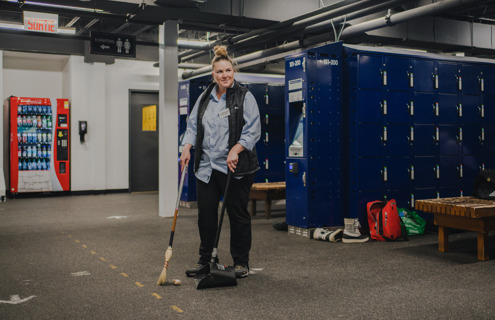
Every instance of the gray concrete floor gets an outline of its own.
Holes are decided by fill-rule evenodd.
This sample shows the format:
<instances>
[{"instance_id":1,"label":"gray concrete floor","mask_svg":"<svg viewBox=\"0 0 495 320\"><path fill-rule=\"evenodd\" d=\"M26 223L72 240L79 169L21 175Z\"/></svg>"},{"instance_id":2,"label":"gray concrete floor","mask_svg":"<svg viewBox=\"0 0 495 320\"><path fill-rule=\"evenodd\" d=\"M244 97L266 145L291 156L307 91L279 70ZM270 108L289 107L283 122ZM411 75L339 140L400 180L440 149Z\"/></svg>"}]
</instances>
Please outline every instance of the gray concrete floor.
<instances>
[{"instance_id":1,"label":"gray concrete floor","mask_svg":"<svg viewBox=\"0 0 495 320\"><path fill-rule=\"evenodd\" d=\"M451 252L445 253L437 252L437 234L411 237L409 242L370 242L362 244L331 243L303 238L273 229L272 222L284 219L284 210L275 211L273 219L265 219L262 210L253 219L253 243L251 255L252 274L234 287L196 290L194 280L185 276L184 271L197 261L198 239L196 220L197 210L181 208L166 285L157 287L156 282L161 271L170 233L172 218L159 218L158 213L158 193L128 194L120 194L13 199L0 204L0 319L495 319L495 259L479 263L476 258L476 234L468 232L451 235ZM231 264L228 252L229 223L226 219L219 248L221 262ZM175 286L169 282L179 278L183 285ZM495 258L495 252L492 247L491 256ZM493 235L490 240L493 248Z\"/></svg>"}]
</instances>

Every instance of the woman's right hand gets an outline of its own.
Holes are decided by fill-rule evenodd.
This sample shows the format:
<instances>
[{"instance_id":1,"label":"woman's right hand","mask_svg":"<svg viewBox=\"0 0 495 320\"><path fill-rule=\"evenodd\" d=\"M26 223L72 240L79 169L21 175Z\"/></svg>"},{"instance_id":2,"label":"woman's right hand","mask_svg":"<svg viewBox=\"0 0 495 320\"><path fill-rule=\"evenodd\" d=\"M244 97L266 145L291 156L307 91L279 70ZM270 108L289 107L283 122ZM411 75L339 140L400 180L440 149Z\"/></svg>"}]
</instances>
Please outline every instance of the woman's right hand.
<instances>
[{"instance_id":1,"label":"woman's right hand","mask_svg":"<svg viewBox=\"0 0 495 320\"><path fill-rule=\"evenodd\" d=\"M192 146L191 144L186 144L181 154L180 161L181 167L181 171L183 171L184 167L189 163L191 155L190 154L190 150Z\"/></svg>"}]
</instances>

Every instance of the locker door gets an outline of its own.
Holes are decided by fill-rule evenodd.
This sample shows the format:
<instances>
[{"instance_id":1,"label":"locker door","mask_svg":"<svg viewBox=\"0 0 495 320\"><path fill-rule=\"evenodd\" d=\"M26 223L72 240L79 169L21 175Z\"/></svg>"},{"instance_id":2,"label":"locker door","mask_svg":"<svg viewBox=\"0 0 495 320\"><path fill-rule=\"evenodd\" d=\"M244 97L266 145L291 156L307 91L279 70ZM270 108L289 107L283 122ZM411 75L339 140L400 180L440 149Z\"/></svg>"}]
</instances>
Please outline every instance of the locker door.
<instances>
[{"instance_id":1,"label":"locker door","mask_svg":"<svg viewBox=\"0 0 495 320\"><path fill-rule=\"evenodd\" d=\"M461 70L460 75L462 78L462 90L463 94L480 94L481 92L480 88L481 88L480 84L481 74L481 68L479 65L469 64L462 64L460 70Z\"/></svg>"},{"instance_id":2,"label":"locker door","mask_svg":"<svg viewBox=\"0 0 495 320\"><path fill-rule=\"evenodd\" d=\"M304 180L307 170L307 161L304 159L299 159L287 158L286 175L286 220L289 225L307 228L309 218L308 215L308 190L307 186L304 186Z\"/></svg>"},{"instance_id":3,"label":"locker door","mask_svg":"<svg viewBox=\"0 0 495 320\"><path fill-rule=\"evenodd\" d=\"M411 103L408 93L402 92L389 92L387 99L388 105L388 109L387 122L392 123L401 123L406 124L410 122L415 110L414 102Z\"/></svg>"},{"instance_id":4,"label":"locker door","mask_svg":"<svg viewBox=\"0 0 495 320\"><path fill-rule=\"evenodd\" d=\"M449 94L439 94L438 98L439 108L439 124L456 124L460 123L460 119L458 111L458 99L457 95Z\"/></svg>"},{"instance_id":5,"label":"locker door","mask_svg":"<svg viewBox=\"0 0 495 320\"><path fill-rule=\"evenodd\" d=\"M391 124L387 126L388 133L387 150L387 156L398 157L405 157L410 155L412 150L412 145L411 138L415 138L411 136L411 126L407 125L397 124Z\"/></svg>"},{"instance_id":6,"label":"locker door","mask_svg":"<svg viewBox=\"0 0 495 320\"><path fill-rule=\"evenodd\" d=\"M480 156L476 155L469 156L463 156L462 161L462 175L461 180L462 178L463 189L465 193L471 191L474 186L474 183L480 169L481 165L481 160ZM469 194L465 194L466 196Z\"/></svg>"},{"instance_id":7,"label":"locker door","mask_svg":"<svg viewBox=\"0 0 495 320\"><path fill-rule=\"evenodd\" d=\"M388 178L387 185L388 189L406 189L410 188L411 182L411 160L408 158L394 158L392 159L387 159L386 164L387 169L388 173Z\"/></svg>"},{"instance_id":8,"label":"locker door","mask_svg":"<svg viewBox=\"0 0 495 320\"><path fill-rule=\"evenodd\" d=\"M379 90L386 86L388 82L385 68L382 62L382 57L373 55L360 54L358 57L358 88L362 88Z\"/></svg>"},{"instance_id":9,"label":"locker door","mask_svg":"<svg viewBox=\"0 0 495 320\"><path fill-rule=\"evenodd\" d=\"M379 124L362 124L355 127L358 132L358 136L357 140L355 144L358 148L357 152L353 153L355 155L359 155L363 157L376 156L382 156L384 152L384 145L390 140L388 134L386 126Z\"/></svg>"},{"instance_id":10,"label":"locker door","mask_svg":"<svg viewBox=\"0 0 495 320\"><path fill-rule=\"evenodd\" d=\"M437 183L436 173L437 163L436 157L414 157L414 167L415 175L414 184L415 188L429 188L436 187Z\"/></svg>"},{"instance_id":11,"label":"locker door","mask_svg":"<svg viewBox=\"0 0 495 320\"><path fill-rule=\"evenodd\" d=\"M438 69L439 93L458 93L458 73L457 64L453 63L445 62L438 62Z\"/></svg>"},{"instance_id":12,"label":"locker door","mask_svg":"<svg viewBox=\"0 0 495 320\"><path fill-rule=\"evenodd\" d=\"M483 99L483 103L481 107L480 105L479 112L480 116L483 120L484 123L493 125L495 122L495 90L493 96L486 95Z\"/></svg>"},{"instance_id":13,"label":"locker door","mask_svg":"<svg viewBox=\"0 0 495 320\"><path fill-rule=\"evenodd\" d=\"M459 151L458 146L458 137L459 127L455 126L451 126L439 125L440 138L439 143L440 155L457 155Z\"/></svg>"},{"instance_id":14,"label":"locker door","mask_svg":"<svg viewBox=\"0 0 495 320\"><path fill-rule=\"evenodd\" d=\"M388 114L389 106L388 102L382 96L382 91L362 90L358 90L357 111L357 121L361 123L382 123L384 115Z\"/></svg>"},{"instance_id":15,"label":"locker door","mask_svg":"<svg viewBox=\"0 0 495 320\"><path fill-rule=\"evenodd\" d=\"M388 89L395 91L408 91L411 86L409 80L411 76L413 81L414 79L412 72L412 68L408 59L401 58L388 56L384 58L388 74Z\"/></svg>"},{"instance_id":16,"label":"locker door","mask_svg":"<svg viewBox=\"0 0 495 320\"><path fill-rule=\"evenodd\" d=\"M480 127L475 125L467 125L462 127L463 131L463 135L461 144L462 154L465 155L479 155L481 152L481 140Z\"/></svg>"},{"instance_id":17,"label":"locker door","mask_svg":"<svg viewBox=\"0 0 495 320\"><path fill-rule=\"evenodd\" d=\"M484 65L483 68L484 91L485 93L490 95L495 96L495 66L491 66Z\"/></svg>"},{"instance_id":18,"label":"locker door","mask_svg":"<svg viewBox=\"0 0 495 320\"><path fill-rule=\"evenodd\" d=\"M495 127L491 126L486 126L480 129L483 131L480 133L482 136L482 149L481 153L487 155L495 155Z\"/></svg>"},{"instance_id":19,"label":"locker door","mask_svg":"<svg viewBox=\"0 0 495 320\"><path fill-rule=\"evenodd\" d=\"M383 163L382 159L378 158L359 158L356 162L356 166L357 170L355 170L353 175L351 179L352 188L356 190L362 191L381 190L385 190L385 184L388 179L388 173L386 168Z\"/></svg>"},{"instance_id":20,"label":"locker door","mask_svg":"<svg viewBox=\"0 0 495 320\"><path fill-rule=\"evenodd\" d=\"M436 174L439 176L439 186L444 187L459 186L460 182L459 171L459 156L440 156L439 161L440 165L439 168L440 172Z\"/></svg>"},{"instance_id":21,"label":"locker door","mask_svg":"<svg viewBox=\"0 0 495 320\"><path fill-rule=\"evenodd\" d=\"M434 93L425 93L415 92L413 101L414 111L414 122L424 124L434 124L438 123L437 109Z\"/></svg>"},{"instance_id":22,"label":"locker door","mask_svg":"<svg viewBox=\"0 0 495 320\"><path fill-rule=\"evenodd\" d=\"M414 60L414 90L422 92L434 92L435 88L435 77L437 73L434 62L430 60Z\"/></svg>"},{"instance_id":23,"label":"locker door","mask_svg":"<svg viewBox=\"0 0 495 320\"><path fill-rule=\"evenodd\" d=\"M481 124L480 100L480 96L466 95L461 95L461 102L460 106L462 106L462 122L465 124Z\"/></svg>"},{"instance_id":24,"label":"locker door","mask_svg":"<svg viewBox=\"0 0 495 320\"><path fill-rule=\"evenodd\" d=\"M437 154L439 146L436 140L437 136L437 130L438 126L432 125L424 125L416 124L414 127L414 139L413 146L415 155L420 156L432 156ZM438 131L438 139L439 137L439 133Z\"/></svg>"}]
</instances>

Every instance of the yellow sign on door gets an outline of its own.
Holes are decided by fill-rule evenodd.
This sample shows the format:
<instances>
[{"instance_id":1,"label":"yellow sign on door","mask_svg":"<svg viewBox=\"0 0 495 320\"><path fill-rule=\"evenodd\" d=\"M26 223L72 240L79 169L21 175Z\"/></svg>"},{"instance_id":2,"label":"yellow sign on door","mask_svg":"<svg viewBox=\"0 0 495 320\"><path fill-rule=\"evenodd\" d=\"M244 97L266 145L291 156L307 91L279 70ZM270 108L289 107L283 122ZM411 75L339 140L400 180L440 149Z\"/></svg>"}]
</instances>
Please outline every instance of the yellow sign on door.
<instances>
[{"instance_id":1,"label":"yellow sign on door","mask_svg":"<svg viewBox=\"0 0 495 320\"><path fill-rule=\"evenodd\" d=\"M142 117L143 121L142 128L143 131L156 131L156 105L149 105L151 106L146 106L142 108Z\"/></svg>"}]
</instances>

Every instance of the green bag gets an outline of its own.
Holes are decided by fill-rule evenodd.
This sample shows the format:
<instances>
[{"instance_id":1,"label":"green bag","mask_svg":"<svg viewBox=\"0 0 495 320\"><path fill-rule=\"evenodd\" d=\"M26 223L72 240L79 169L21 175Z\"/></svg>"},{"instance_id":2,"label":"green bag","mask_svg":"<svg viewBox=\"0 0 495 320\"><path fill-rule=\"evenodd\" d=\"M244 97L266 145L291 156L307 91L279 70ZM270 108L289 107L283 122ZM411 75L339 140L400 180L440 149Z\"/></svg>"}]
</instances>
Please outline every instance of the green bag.
<instances>
[{"instance_id":1,"label":"green bag","mask_svg":"<svg viewBox=\"0 0 495 320\"><path fill-rule=\"evenodd\" d=\"M399 215L404 224L405 224L408 235L419 235L424 234L426 225L426 221L415 212L404 208L399 208L398 211L399 211Z\"/></svg>"}]
</instances>

